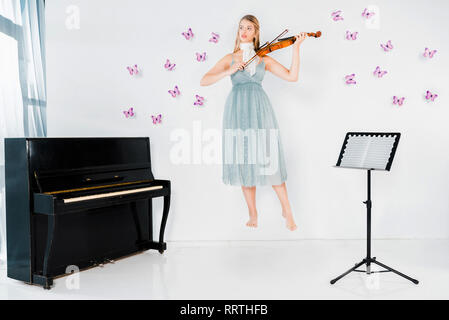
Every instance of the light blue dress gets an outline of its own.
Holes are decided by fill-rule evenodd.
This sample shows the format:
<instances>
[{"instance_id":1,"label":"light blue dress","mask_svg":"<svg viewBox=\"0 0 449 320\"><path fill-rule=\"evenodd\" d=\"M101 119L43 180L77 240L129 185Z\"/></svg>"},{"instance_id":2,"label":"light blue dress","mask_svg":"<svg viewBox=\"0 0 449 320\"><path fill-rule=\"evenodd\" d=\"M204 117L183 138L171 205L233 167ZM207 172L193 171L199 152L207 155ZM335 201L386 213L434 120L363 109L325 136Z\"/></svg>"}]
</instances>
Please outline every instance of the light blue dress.
<instances>
[{"instance_id":1,"label":"light blue dress","mask_svg":"<svg viewBox=\"0 0 449 320\"><path fill-rule=\"evenodd\" d=\"M223 164L222 180L226 184L237 186L280 185L287 179L287 175L279 127L270 101L261 84L265 74L265 62L261 61L257 66L255 74L251 76L248 71L240 70L231 75L232 89L226 100L223 118L222 154ZM231 65L235 62L232 58ZM251 63L258 63L257 60Z\"/></svg>"}]
</instances>

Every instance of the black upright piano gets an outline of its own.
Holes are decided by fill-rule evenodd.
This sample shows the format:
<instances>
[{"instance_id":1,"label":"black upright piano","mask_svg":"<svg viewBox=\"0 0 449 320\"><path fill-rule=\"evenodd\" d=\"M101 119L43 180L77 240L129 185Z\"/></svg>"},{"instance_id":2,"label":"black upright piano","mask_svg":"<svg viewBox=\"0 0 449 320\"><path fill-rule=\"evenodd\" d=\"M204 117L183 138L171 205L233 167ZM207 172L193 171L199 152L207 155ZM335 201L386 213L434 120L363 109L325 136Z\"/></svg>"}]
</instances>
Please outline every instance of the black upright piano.
<instances>
[{"instance_id":1,"label":"black upright piano","mask_svg":"<svg viewBox=\"0 0 449 320\"><path fill-rule=\"evenodd\" d=\"M6 214L7 230L7 271L8 277L50 289L54 278L65 274L75 266L80 270L113 261L119 258L154 248L162 254L166 248L163 237L170 204L170 180L155 180L151 168L149 138L6 138L5 143ZM152 199L156 197L164 197L159 242L153 239L153 222Z\"/></svg>"}]
</instances>

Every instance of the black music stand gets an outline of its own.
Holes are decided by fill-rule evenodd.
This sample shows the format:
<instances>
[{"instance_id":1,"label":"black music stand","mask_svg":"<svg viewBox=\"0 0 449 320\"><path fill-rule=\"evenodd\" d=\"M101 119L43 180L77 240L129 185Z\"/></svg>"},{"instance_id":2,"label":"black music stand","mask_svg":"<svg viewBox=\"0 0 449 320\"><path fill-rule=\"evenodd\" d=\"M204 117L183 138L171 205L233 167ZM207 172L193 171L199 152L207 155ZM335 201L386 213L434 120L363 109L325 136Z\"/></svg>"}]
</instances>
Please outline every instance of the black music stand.
<instances>
[{"instance_id":1,"label":"black music stand","mask_svg":"<svg viewBox=\"0 0 449 320\"><path fill-rule=\"evenodd\" d=\"M382 272L392 272L418 285L419 281L408 276L376 260L376 257L371 257L371 210L372 206L371 195L371 170L383 170L390 171L390 170L400 137L400 133L384 133L362 132L349 132L346 135L336 166L339 167L361 169L367 170L367 191L368 199L362 203L366 204L367 212L367 255L363 260L347 271L329 282L335 284L339 280L351 272L363 272L367 274ZM371 271L371 264L374 263L387 270L375 271ZM361 265L366 265L366 270L357 270Z\"/></svg>"}]
</instances>

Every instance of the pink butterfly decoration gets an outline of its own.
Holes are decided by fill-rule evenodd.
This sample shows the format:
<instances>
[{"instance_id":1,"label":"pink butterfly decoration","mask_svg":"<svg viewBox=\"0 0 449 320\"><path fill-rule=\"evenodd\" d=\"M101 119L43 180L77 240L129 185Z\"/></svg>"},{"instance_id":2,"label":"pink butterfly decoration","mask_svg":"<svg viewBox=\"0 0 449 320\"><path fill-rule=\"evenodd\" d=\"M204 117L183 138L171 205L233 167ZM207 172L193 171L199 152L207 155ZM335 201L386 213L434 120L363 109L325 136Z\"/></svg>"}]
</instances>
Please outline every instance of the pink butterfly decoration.
<instances>
[{"instance_id":1,"label":"pink butterfly decoration","mask_svg":"<svg viewBox=\"0 0 449 320\"><path fill-rule=\"evenodd\" d=\"M366 7L362 13L362 17L365 17L367 19L371 18L374 14L375 16L375 12L368 12L368 10Z\"/></svg>"},{"instance_id":2,"label":"pink butterfly decoration","mask_svg":"<svg viewBox=\"0 0 449 320\"><path fill-rule=\"evenodd\" d=\"M153 123L153 124L157 124L162 122L162 114L160 114L156 116L151 115Z\"/></svg>"},{"instance_id":3,"label":"pink butterfly decoration","mask_svg":"<svg viewBox=\"0 0 449 320\"><path fill-rule=\"evenodd\" d=\"M194 37L194 35L191 28L189 28L187 32L182 32L182 35L186 38L184 39L189 40Z\"/></svg>"},{"instance_id":4,"label":"pink butterfly decoration","mask_svg":"<svg viewBox=\"0 0 449 320\"><path fill-rule=\"evenodd\" d=\"M346 32L346 39L349 40L356 40L357 38L357 36L358 32L351 33L348 29Z\"/></svg>"},{"instance_id":5,"label":"pink butterfly decoration","mask_svg":"<svg viewBox=\"0 0 449 320\"><path fill-rule=\"evenodd\" d=\"M206 52L205 52L202 54L197 52L196 55L197 62L198 61L205 61L206 57Z\"/></svg>"},{"instance_id":6,"label":"pink butterfly decoration","mask_svg":"<svg viewBox=\"0 0 449 320\"><path fill-rule=\"evenodd\" d=\"M129 67L128 65L127 70L129 71L130 75L134 75L139 73L137 64L132 67Z\"/></svg>"},{"instance_id":7,"label":"pink butterfly decoration","mask_svg":"<svg viewBox=\"0 0 449 320\"><path fill-rule=\"evenodd\" d=\"M167 71L172 71L173 69L176 65L177 64L170 63L169 59L168 58L164 66L165 67Z\"/></svg>"},{"instance_id":8,"label":"pink butterfly decoration","mask_svg":"<svg viewBox=\"0 0 449 320\"><path fill-rule=\"evenodd\" d=\"M212 42L217 43L219 39L220 36L218 36L220 35L213 32L211 33L212 37L209 40L209 42Z\"/></svg>"},{"instance_id":9,"label":"pink butterfly decoration","mask_svg":"<svg viewBox=\"0 0 449 320\"><path fill-rule=\"evenodd\" d=\"M356 84L356 81L354 79L355 75L354 73L346 76L345 77L346 84Z\"/></svg>"},{"instance_id":10,"label":"pink butterfly decoration","mask_svg":"<svg viewBox=\"0 0 449 320\"><path fill-rule=\"evenodd\" d=\"M431 93L429 90L427 90L426 95L426 100L434 101L438 96L438 94Z\"/></svg>"},{"instance_id":11,"label":"pink butterfly decoration","mask_svg":"<svg viewBox=\"0 0 449 320\"><path fill-rule=\"evenodd\" d=\"M438 50L434 50L430 51L430 49L426 47L424 52L423 55L425 57L433 58L434 55L437 51Z\"/></svg>"},{"instance_id":12,"label":"pink butterfly decoration","mask_svg":"<svg viewBox=\"0 0 449 320\"><path fill-rule=\"evenodd\" d=\"M386 52L391 51L389 50L393 49L393 44L392 46L391 40L388 40L386 44L384 45L385 44L380 44L381 48Z\"/></svg>"},{"instance_id":13,"label":"pink butterfly decoration","mask_svg":"<svg viewBox=\"0 0 449 320\"><path fill-rule=\"evenodd\" d=\"M174 90L168 90L168 91L174 99L177 95L180 95L180 92L178 87L177 84L174 88Z\"/></svg>"},{"instance_id":14,"label":"pink butterfly decoration","mask_svg":"<svg viewBox=\"0 0 449 320\"><path fill-rule=\"evenodd\" d=\"M194 103L195 106L199 105L203 105L204 103L204 97L202 97L198 95L196 95L196 99L197 99Z\"/></svg>"},{"instance_id":15,"label":"pink butterfly decoration","mask_svg":"<svg viewBox=\"0 0 449 320\"><path fill-rule=\"evenodd\" d=\"M123 111L123 112L127 119L128 118L133 117L134 115L133 107L130 107L132 108L128 108L130 109L128 110Z\"/></svg>"},{"instance_id":16,"label":"pink butterfly decoration","mask_svg":"<svg viewBox=\"0 0 449 320\"><path fill-rule=\"evenodd\" d=\"M383 75L387 74L387 71L386 70L382 71L378 65L373 73L376 77L376 74L378 78L379 76L379 78L385 76Z\"/></svg>"},{"instance_id":17,"label":"pink butterfly decoration","mask_svg":"<svg viewBox=\"0 0 449 320\"><path fill-rule=\"evenodd\" d=\"M393 96L393 104L398 104L396 105L402 106L404 102L405 98L405 97L400 98L396 96Z\"/></svg>"},{"instance_id":18,"label":"pink butterfly decoration","mask_svg":"<svg viewBox=\"0 0 449 320\"><path fill-rule=\"evenodd\" d=\"M333 19L335 21L344 20L344 19L340 14L343 12L340 10L338 10L331 13L332 20Z\"/></svg>"}]
</instances>

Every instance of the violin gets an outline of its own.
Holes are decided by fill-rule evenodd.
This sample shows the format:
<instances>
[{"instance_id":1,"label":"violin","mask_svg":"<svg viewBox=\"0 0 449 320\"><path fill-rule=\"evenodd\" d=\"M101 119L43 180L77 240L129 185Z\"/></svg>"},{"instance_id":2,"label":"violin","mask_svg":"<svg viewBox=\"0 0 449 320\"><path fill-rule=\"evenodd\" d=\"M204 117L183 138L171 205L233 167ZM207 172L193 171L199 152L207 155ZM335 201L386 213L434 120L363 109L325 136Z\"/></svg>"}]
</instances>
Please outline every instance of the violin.
<instances>
[{"instance_id":1,"label":"violin","mask_svg":"<svg viewBox=\"0 0 449 320\"><path fill-rule=\"evenodd\" d=\"M266 42L263 46L261 46L254 56L245 64L243 68L249 65L257 56L262 57L269 53L289 46L294 44L297 38L294 36L278 39L289 31L286 28L283 32L270 42ZM309 37L319 38L322 34L320 30L316 32L310 32L306 34ZM279 40L276 42L274 41Z\"/></svg>"}]
</instances>

